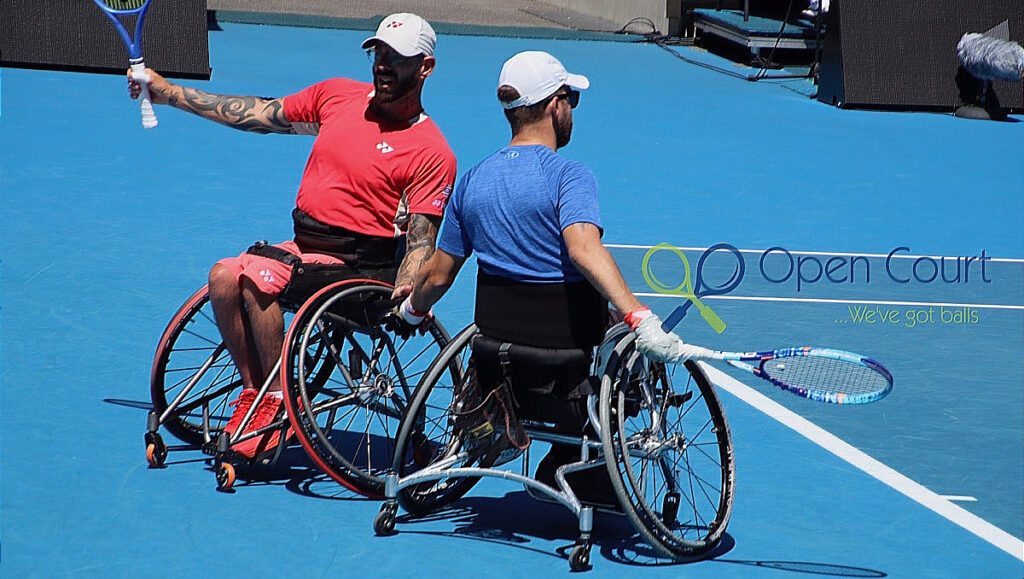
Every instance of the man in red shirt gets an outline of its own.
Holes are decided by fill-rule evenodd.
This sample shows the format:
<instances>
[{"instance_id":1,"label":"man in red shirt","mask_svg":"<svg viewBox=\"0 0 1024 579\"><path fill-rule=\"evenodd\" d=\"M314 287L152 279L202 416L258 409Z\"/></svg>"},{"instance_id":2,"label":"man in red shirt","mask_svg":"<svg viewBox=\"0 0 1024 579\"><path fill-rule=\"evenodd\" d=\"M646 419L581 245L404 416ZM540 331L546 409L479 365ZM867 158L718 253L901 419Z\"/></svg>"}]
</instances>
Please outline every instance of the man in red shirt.
<instances>
[{"instance_id":1,"label":"man in red shirt","mask_svg":"<svg viewBox=\"0 0 1024 579\"><path fill-rule=\"evenodd\" d=\"M217 262L209 273L209 294L218 326L245 386L225 430L233 435L279 358L283 342L284 320L278 297L291 278L290 253L306 263L344 263L361 272L392 271L396 297L408 293L417 270L432 254L440 221L456 176L456 160L440 131L423 110L421 96L424 84L435 68L434 47L437 37L429 24L417 15L404 13L385 17L374 35L362 43L373 61L373 85L342 78L328 79L282 99L217 95L174 84L147 68L150 95L154 104L167 104L230 127L251 132L317 135L300 184L293 215L295 239ZM255 411L246 431L262 428L273 421L282 409L281 384L276 381ZM251 457L278 444L277 432L236 444L234 451ZM403 259L394 274L402 234L406 236ZM129 72L129 89L135 99L141 88Z\"/></svg>"}]
</instances>

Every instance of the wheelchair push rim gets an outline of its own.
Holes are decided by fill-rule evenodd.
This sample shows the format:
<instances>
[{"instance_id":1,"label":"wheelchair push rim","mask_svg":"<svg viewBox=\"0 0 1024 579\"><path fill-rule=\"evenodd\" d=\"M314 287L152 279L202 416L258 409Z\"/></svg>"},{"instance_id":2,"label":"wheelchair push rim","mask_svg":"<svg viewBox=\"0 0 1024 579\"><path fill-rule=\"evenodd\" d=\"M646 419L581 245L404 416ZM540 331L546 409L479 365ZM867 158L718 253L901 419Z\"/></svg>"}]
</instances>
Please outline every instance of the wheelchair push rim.
<instances>
[{"instance_id":1,"label":"wheelchair push rim","mask_svg":"<svg viewBox=\"0 0 1024 579\"><path fill-rule=\"evenodd\" d=\"M334 480L352 491L369 496L380 496L383 492L383 474L391 464L397 426L424 366L434 359L449 338L442 325L434 319L426 321L425 334L403 339L384 329L379 322L390 301L392 285L372 280L348 280L329 285L316 293L297 312L285 338L280 376L285 392L285 404L294 434L315 464Z\"/></svg>"},{"instance_id":2,"label":"wheelchair push rim","mask_svg":"<svg viewBox=\"0 0 1024 579\"><path fill-rule=\"evenodd\" d=\"M602 376L600 415L602 445L605 453L608 470L621 506L639 535L663 556L679 561L709 557L723 537L731 514L735 490L735 467L731 436L724 412L713 386L699 366L693 361L675 367L650 362L634 350L635 335L631 334L619 341Z\"/></svg>"}]
</instances>

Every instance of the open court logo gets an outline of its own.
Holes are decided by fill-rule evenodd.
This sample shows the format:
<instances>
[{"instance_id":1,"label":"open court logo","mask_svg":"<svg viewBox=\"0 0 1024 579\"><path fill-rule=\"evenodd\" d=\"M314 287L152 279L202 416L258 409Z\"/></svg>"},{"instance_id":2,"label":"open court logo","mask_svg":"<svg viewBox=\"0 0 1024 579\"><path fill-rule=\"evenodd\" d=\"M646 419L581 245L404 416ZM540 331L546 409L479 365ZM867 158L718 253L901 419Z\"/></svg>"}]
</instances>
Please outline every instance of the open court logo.
<instances>
[{"instance_id":1,"label":"open court logo","mask_svg":"<svg viewBox=\"0 0 1024 579\"><path fill-rule=\"evenodd\" d=\"M807 297L805 293L816 287L820 291L842 285L883 286L894 291L906 291L916 286L939 284L951 288L972 285L978 287L993 283L991 257L984 248L976 255L946 256L913 256L909 246L899 246L884 254L830 254L822 252L794 252L778 245L764 250L740 250L727 243L720 243L703 250L694 267L682 248L665 243L648 248L641 265L644 282L657 294L681 297L685 299L666 320L665 327L675 327L691 306L695 307L709 326L721 334L727 325L718 314L701 299L709 298L786 302L812 302L845 304L849 309L834 323L864 325L899 325L910 328L928 324L975 325L980 319L977 309L970 304L950 304L880 300ZM791 297L753 296L725 296L738 288L749 273L744 252L756 255L756 270L752 255L749 269L752 283L766 283L797 294ZM680 283L666 283L666 279L681 279Z\"/></svg>"}]
</instances>

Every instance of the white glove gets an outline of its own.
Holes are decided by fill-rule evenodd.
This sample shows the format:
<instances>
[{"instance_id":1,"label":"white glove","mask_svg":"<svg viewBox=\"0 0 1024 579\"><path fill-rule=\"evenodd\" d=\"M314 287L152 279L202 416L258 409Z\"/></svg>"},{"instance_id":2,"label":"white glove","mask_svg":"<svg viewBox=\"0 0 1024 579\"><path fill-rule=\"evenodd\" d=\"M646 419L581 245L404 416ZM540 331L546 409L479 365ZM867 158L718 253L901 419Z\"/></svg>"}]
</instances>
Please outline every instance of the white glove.
<instances>
[{"instance_id":1,"label":"white glove","mask_svg":"<svg viewBox=\"0 0 1024 579\"><path fill-rule=\"evenodd\" d=\"M676 364L684 362L692 356L695 347L686 344L674 333L666 333L662 328L662 320L648 309L644 309L635 311L626 316L626 321L637 335L636 344L637 350L651 360Z\"/></svg>"}]
</instances>

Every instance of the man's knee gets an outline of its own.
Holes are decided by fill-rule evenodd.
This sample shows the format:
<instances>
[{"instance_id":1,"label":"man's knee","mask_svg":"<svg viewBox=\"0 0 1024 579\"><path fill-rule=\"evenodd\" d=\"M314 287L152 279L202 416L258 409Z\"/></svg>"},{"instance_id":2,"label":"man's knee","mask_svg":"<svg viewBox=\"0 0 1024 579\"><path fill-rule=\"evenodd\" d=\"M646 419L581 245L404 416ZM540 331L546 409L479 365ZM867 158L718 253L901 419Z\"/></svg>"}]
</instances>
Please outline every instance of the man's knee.
<instances>
[{"instance_id":1,"label":"man's knee","mask_svg":"<svg viewBox=\"0 0 1024 579\"><path fill-rule=\"evenodd\" d=\"M239 284L238 280L232 271L223 265L218 263L213 266L209 272L208 281L209 292L212 299L216 299L222 296L237 296L239 292Z\"/></svg>"}]
</instances>

